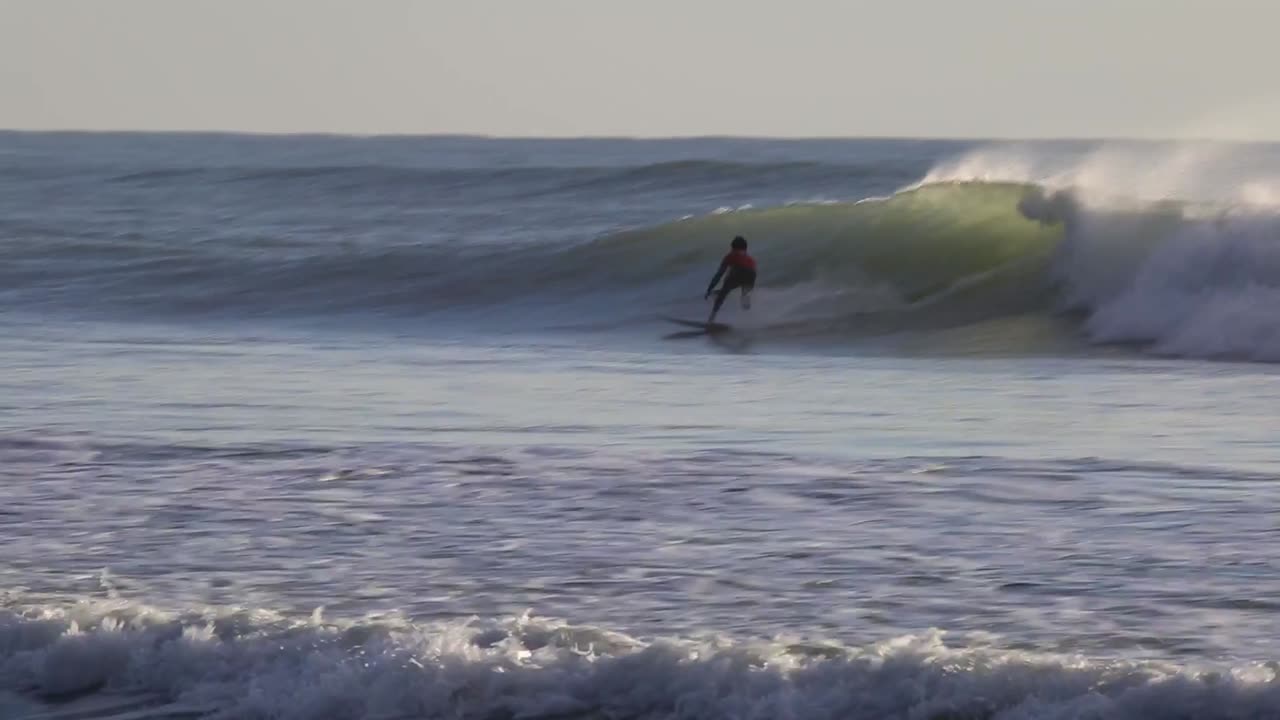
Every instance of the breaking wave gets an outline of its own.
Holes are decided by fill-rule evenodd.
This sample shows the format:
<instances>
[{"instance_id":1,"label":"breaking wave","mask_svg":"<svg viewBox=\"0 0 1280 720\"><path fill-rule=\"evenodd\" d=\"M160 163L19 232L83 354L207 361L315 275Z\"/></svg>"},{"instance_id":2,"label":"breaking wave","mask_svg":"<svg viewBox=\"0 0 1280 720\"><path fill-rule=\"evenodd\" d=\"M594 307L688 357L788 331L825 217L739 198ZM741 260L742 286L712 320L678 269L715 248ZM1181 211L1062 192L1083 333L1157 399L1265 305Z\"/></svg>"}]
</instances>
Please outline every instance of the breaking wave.
<instances>
[{"instance_id":1,"label":"breaking wave","mask_svg":"<svg viewBox=\"0 0 1280 720\"><path fill-rule=\"evenodd\" d=\"M729 209L653 226L567 238L542 230L517 240L457 242L408 234L364 240L313 229L181 237L170 234L103 232L84 225L74 233L54 233L37 221L0 220L0 280L14 305L67 306L162 316L327 316L356 314L439 319L461 312L487 323L530 326L531 312L548 328L572 322L603 325L660 312L703 312L699 294L730 236L746 234L761 263L760 300L750 315L730 314L733 323L764 338L845 340L884 335L959 332L1012 318L1052 324L1053 332L1101 345L1127 345L1170 356L1280 361L1280 207L1266 179L1246 181L1190 172L1201 159L1177 156L1157 167L1133 161L1122 174L1101 163L1078 164L1068 171L978 153L934 170L918 183L885 197ZM200 184L252 184L269 197L321 187L316 193L411 194L490 205L521 196L520 208L540 208L536 197L555 196L557 208L621 198L646 188L786 186L793 174L798 188L818 177L883 176L886 168L809 162L761 163L674 161L641 166L424 169L345 165L274 168L161 169L113 177L117 184L161 185L201 175ZM1169 180L1190 175L1202 180L1191 189Z\"/></svg>"},{"instance_id":2,"label":"breaking wave","mask_svg":"<svg viewBox=\"0 0 1280 720\"><path fill-rule=\"evenodd\" d=\"M991 638L953 637L938 631L858 645L790 638L748 640L719 637L639 639L614 631L528 617L416 622L393 616L329 622L318 608L310 617L287 617L265 610L215 608L174 614L117 599L69 604L10 604L0 615L0 690L0 709L16 719L61 706L66 717L355 718L447 717L462 718L698 718L792 718L800 720L847 718L1230 718L1270 716L1280 697L1274 664L1195 668L1163 663L1056 655L1004 648Z\"/></svg>"}]
</instances>

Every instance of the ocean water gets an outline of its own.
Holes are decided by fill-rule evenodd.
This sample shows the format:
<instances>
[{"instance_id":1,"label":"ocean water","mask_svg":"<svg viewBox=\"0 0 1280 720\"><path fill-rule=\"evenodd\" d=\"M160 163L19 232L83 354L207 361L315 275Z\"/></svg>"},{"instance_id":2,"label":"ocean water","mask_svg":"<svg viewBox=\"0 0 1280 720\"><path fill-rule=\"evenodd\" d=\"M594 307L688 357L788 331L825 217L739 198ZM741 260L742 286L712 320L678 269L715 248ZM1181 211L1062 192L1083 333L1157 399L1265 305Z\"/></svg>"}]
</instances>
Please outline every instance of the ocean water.
<instances>
[{"instance_id":1,"label":"ocean water","mask_svg":"<svg viewBox=\"0 0 1280 720\"><path fill-rule=\"evenodd\" d=\"M1277 411L1280 401L1280 148L1271 145L879 140L551 140L0 133L0 718L479 718L488 719L1269 718L1280 712ZM700 335L661 317L704 318L706 283L734 234L746 235L762 272L749 311L729 299L726 334Z\"/></svg>"}]
</instances>

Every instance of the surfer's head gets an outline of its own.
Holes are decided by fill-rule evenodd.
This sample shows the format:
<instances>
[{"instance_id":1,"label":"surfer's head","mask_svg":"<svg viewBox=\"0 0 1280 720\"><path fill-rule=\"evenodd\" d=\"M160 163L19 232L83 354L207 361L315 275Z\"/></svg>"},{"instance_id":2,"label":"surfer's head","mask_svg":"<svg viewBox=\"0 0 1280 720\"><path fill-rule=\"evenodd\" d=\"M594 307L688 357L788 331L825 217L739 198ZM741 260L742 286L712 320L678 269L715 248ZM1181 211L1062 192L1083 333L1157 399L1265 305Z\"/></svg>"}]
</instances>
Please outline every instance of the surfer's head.
<instances>
[{"instance_id":1,"label":"surfer's head","mask_svg":"<svg viewBox=\"0 0 1280 720\"><path fill-rule=\"evenodd\" d=\"M740 236L736 236L731 243L731 248L738 250L746 250L748 246L746 241L744 237Z\"/></svg>"}]
</instances>

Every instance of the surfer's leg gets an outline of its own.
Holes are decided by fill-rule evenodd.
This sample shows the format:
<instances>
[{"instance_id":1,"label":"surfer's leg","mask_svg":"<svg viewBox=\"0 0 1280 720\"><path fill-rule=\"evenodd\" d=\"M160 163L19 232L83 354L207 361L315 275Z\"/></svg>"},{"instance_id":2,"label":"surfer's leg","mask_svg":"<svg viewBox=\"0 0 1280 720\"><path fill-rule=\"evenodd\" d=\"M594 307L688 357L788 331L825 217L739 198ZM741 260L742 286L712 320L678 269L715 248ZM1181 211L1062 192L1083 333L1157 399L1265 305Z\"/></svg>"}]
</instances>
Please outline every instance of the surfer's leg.
<instances>
[{"instance_id":1,"label":"surfer's leg","mask_svg":"<svg viewBox=\"0 0 1280 720\"><path fill-rule=\"evenodd\" d=\"M741 287L741 283L735 278L731 276L726 278L721 288L717 293L711 314L708 322L713 322L717 314L730 293L737 288Z\"/></svg>"},{"instance_id":2,"label":"surfer's leg","mask_svg":"<svg viewBox=\"0 0 1280 720\"><path fill-rule=\"evenodd\" d=\"M740 302L743 309L749 309L751 302L750 295L754 288L757 276L756 271L749 269L740 269L735 275L733 284L741 288Z\"/></svg>"}]
</instances>

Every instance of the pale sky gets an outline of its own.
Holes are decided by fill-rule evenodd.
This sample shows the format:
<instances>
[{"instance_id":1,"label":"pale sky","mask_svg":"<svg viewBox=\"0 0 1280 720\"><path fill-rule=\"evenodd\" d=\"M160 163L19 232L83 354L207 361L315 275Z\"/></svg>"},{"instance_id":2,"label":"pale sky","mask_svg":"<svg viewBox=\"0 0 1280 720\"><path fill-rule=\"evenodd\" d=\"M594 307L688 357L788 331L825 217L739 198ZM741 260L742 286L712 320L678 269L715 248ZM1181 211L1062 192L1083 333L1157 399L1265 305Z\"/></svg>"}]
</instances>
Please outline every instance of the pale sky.
<instances>
[{"instance_id":1,"label":"pale sky","mask_svg":"<svg viewBox=\"0 0 1280 720\"><path fill-rule=\"evenodd\" d=\"M1280 3L1275 0L217 0L0 0L0 127L30 129L135 129L357 133L463 133L526 136L631 135L1094 137L1178 136L1280 139Z\"/></svg>"}]
</instances>

